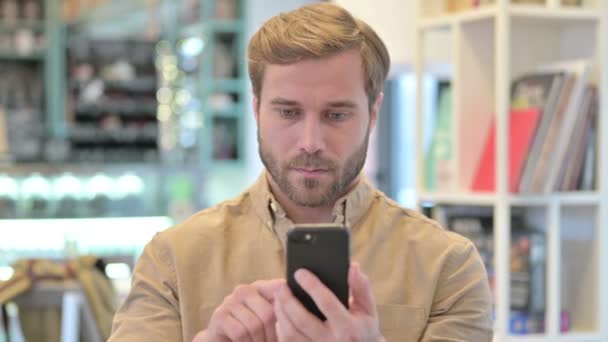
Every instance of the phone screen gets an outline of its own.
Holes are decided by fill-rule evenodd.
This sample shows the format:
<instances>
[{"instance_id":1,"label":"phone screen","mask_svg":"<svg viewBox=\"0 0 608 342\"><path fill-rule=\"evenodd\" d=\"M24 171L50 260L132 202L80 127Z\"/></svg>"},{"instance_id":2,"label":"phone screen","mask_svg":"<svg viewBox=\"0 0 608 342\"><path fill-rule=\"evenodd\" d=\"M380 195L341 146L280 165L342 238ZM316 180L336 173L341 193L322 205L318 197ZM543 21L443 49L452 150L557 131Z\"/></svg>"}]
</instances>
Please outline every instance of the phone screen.
<instances>
[{"instance_id":1,"label":"phone screen","mask_svg":"<svg viewBox=\"0 0 608 342\"><path fill-rule=\"evenodd\" d=\"M338 300L348 307L348 273L350 261L349 230L343 226L326 224L328 225L298 225L288 233L287 246L287 283L295 297L312 313L324 321L325 317L308 294L295 281L294 274L298 269L303 268L312 272L335 294Z\"/></svg>"}]
</instances>

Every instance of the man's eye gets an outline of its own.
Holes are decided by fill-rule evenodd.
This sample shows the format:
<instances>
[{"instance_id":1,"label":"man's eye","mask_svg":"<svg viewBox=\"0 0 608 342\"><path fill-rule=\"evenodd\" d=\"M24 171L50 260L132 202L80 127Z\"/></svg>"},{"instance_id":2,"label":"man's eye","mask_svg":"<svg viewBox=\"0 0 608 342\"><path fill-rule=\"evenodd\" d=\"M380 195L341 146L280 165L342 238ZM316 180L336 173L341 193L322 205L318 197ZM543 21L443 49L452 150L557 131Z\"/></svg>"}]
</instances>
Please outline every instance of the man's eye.
<instances>
[{"instance_id":1,"label":"man's eye","mask_svg":"<svg viewBox=\"0 0 608 342\"><path fill-rule=\"evenodd\" d=\"M279 112L282 117L287 118L292 118L296 117L299 113L299 111L295 109L279 109Z\"/></svg>"},{"instance_id":2,"label":"man's eye","mask_svg":"<svg viewBox=\"0 0 608 342\"><path fill-rule=\"evenodd\" d=\"M331 112L327 113L327 115L328 118L333 121L339 121L345 119L347 116L347 114L342 112Z\"/></svg>"}]
</instances>

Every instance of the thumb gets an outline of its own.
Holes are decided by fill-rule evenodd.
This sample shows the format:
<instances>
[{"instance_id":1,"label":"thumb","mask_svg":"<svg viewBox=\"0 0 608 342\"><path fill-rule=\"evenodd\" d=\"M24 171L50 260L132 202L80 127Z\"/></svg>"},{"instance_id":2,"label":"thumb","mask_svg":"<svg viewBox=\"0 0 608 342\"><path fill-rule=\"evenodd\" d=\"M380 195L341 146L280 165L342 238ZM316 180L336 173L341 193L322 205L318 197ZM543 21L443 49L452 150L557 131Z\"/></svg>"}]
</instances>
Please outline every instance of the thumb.
<instances>
[{"instance_id":1,"label":"thumb","mask_svg":"<svg viewBox=\"0 0 608 342\"><path fill-rule=\"evenodd\" d=\"M366 275L363 274L358 263L352 262L349 270L348 281L352 296L351 310L356 311L361 311L376 317L376 307L370 283Z\"/></svg>"}]
</instances>

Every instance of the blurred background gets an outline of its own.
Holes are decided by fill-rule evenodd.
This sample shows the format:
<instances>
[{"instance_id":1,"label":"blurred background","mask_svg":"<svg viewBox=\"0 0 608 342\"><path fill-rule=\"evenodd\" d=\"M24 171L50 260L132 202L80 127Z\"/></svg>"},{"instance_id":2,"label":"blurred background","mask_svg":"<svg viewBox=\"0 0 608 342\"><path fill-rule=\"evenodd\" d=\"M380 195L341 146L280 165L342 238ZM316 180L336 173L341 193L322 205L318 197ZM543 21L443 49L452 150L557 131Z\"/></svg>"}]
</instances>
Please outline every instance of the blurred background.
<instances>
[{"instance_id":1,"label":"blurred background","mask_svg":"<svg viewBox=\"0 0 608 342\"><path fill-rule=\"evenodd\" d=\"M152 236L197 212L239 194L254 182L261 172L245 55L248 38L271 16L317 1L307 0L0 0L0 266L1 342L27 340L27 323L17 313L31 306L56 303L60 330L46 341L101 340L96 331L86 336L92 316L78 313L85 300L65 295L79 292L63 284L64 280L82 280L76 269L94 268L110 281L118 304L129 291L132 266ZM608 158L601 131L608 123L604 118L608 72L604 67L608 42L606 0L378 0L335 0L376 29L389 48L392 64L379 123L372 135L364 172L373 184L403 206L421 211L446 227L472 239L485 262L496 303L496 340L557 341L607 341L608 335L608 266L607 238L602 228L608 221L608 185L599 177ZM38 277L55 277L62 285L51 289L39 285ZM65 269L52 267L75 261L92 254L99 262L79 261ZM29 281L14 288L20 276Z\"/></svg>"}]
</instances>

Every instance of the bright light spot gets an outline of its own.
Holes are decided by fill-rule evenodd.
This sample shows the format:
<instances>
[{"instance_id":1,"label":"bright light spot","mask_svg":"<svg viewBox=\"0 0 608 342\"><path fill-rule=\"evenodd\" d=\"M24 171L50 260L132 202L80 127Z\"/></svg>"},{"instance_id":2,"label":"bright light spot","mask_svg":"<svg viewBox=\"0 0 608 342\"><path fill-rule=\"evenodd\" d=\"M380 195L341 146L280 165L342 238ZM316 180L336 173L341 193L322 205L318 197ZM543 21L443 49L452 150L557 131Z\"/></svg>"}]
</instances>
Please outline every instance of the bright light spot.
<instances>
[{"instance_id":1,"label":"bright light spot","mask_svg":"<svg viewBox=\"0 0 608 342\"><path fill-rule=\"evenodd\" d=\"M51 192L51 187L49 181L41 176L41 175L36 173L31 176L27 178L23 181L21 191L22 189L22 194L26 197L31 197L32 195L36 195L44 197L48 197Z\"/></svg>"},{"instance_id":2,"label":"bright light spot","mask_svg":"<svg viewBox=\"0 0 608 342\"><path fill-rule=\"evenodd\" d=\"M143 192L144 188L144 184L141 178L131 173L128 173L118 178L117 183L117 187L121 193L125 195L134 194L139 194Z\"/></svg>"},{"instance_id":3,"label":"bright light spot","mask_svg":"<svg viewBox=\"0 0 608 342\"><path fill-rule=\"evenodd\" d=\"M168 121L172 114L172 112L170 106L166 105L159 105L157 115L157 119L162 122Z\"/></svg>"},{"instance_id":4,"label":"bright light spot","mask_svg":"<svg viewBox=\"0 0 608 342\"><path fill-rule=\"evenodd\" d=\"M167 87L163 87L157 90L157 99L160 104L168 104L171 100L173 95L171 89Z\"/></svg>"},{"instance_id":5,"label":"bright light spot","mask_svg":"<svg viewBox=\"0 0 608 342\"><path fill-rule=\"evenodd\" d=\"M129 278L131 274L131 270L129 266L125 263L111 263L107 265L106 264L105 272L107 276L111 279L127 279Z\"/></svg>"},{"instance_id":6,"label":"bright light spot","mask_svg":"<svg viewBox=\"0 0 608 342\"><path fill-rule=\"evenodd\" d=\"M5 196L13 198L17 197L19 191L19 187L17 181L14 179L7 176L0 176L0 196Z\"/></svg>"},{"instance_id":7,"label":"bright light spot","mask_svg":"<svg viewBox=\"0 0 608 342\"><path fill-rule=\"evenodd\" d=\"M86 190L88 197L92 198L98 195L110 195L115 187L115 183L113 179L104 174L96 174L87 182L86 186Z\"/></svg>"},{"instance_id":8,"label":"bright light spot","mask_svg":"<svg viewBox=\"0 0 608 342\"><path fill-rule=\"evenodd\" d=\"M182 106L186 105L191 99L192 97L190 92L186 89L182 89L177 92L176 99L177 104L178 104Z\"/></svg>"},{"instance_id":9,"label":"bright light spot","mask_svg":"<svg viewBox=\"0 0 608 342\"><path fill-rule=\"evenodd\" d=\"M192 111L188 111L190 112L186 112L180 119L180 122L183 127L191 129L197 129L201 127L202 125L202 114L197 112Z\"/></svg>"},{"instance_id":10,"label":"bright light spot","mask_svg":"<svg viewBox=\"0 0 608 342\"><path fill-rule=\"evenodd\" d=\"M194 56L199 55L202 51L205 45L204 41L201 38L197 37L190 37L192 38L187 38L182 41L181 46L181 53L187 56Z\"/></svg>"},{"instance_id":11,"label":"bright light spot","mask_svg":"<svg viewBox=\"0 0 608 342\"><path fill-rule=\"evenodd\" d=\"M54 182L53 186L53 190L57 197L58 198L68 196L72 196L77 198L82 196L83 189L83 185L81 181L76 177L70 173L66 173L60 177Z\"/></svg>"},{"instance_id":12,"label":"bright light spot","mask_svg":"<svg viewBox=\"0 0 608 342\"><path fill-rule=\"evenodd\" d=\"M10 279L13 276L14 272L13 268L9 266L0 266L0 281L6 281Z\"/></svg>"}]
</instances>

